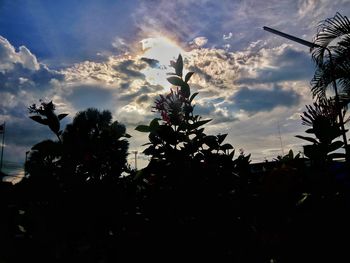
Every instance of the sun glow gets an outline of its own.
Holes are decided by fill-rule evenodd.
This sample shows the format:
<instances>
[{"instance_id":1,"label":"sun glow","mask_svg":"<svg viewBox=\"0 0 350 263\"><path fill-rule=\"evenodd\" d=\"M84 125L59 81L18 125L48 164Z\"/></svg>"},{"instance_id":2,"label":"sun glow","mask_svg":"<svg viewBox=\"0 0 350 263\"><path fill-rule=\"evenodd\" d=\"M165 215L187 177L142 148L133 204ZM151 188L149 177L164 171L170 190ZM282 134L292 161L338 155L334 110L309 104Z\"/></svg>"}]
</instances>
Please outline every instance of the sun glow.
<instances>
[{"instance_id":1,"label":"sun glow","mask_svg":"<svg viewBox=\"0 0 350 263\"><path fill-rule=\"evenodd\" d=\"M154 67L148 67L141 72L145 75L148 82L154 85L160 85L166 88L170 86L166 79L168 76L165 74L173 71L169 66L171 60L176 60L179 54L185 55L186 51L179 46L176 42L169 39L165 37L154 37L150 38L147 38L140 41L142 46L142 53L140 57L157 60L158 61L158 65Z\"/></svg>"}]
</instances>

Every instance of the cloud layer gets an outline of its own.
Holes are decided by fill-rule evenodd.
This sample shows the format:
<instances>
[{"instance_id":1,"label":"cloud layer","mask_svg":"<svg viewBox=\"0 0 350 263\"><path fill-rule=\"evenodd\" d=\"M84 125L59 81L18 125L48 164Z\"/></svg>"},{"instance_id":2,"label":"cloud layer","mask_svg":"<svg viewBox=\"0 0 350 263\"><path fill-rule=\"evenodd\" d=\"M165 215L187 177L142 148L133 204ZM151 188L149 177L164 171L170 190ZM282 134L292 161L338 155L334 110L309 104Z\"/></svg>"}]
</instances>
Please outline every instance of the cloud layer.
<instances>
[{"instance_id":1,"label":"cloud layer","mask_svg":"<svg viewBox=\"0 0 350 263\"><path fill-rule=\"evenodd\" d=\"M66 1L53 4L42 2L35 4L12 5L5 3L0 12L0 120L7 122L6 159L23 162L25 152L35 143L51 136L47 128L32 122L27 116L27 107L40 99L47 100L52 99L57 106L57 111L70 114L66 121L70 121L76 112L91 107L110 110L115 118L127 125L128 132L132 134L131 149L143 150L141 145L147 141L147 136L134 131L135 125L147 123L157 115L151 111L156 96L169 92L170 85L166 80L166 73L172 71L168 62L182 52L186 70L195 72L190 82L192 92L200 92L196 99L195 112L213 120L207 127L207 133L229 133L228 139L237 149L242 148L251 153L254 161L275 157L282 152L278 135L278 126L282 133L283 147L301 151L301 143L293 136L304 132L298 117L305 105L311 103L309 84L314 68L306 48L261 30L264 25L311 40L319 21L334 15L336 11L350 12L347 0L300 0L296 1L278 0L261 1L255 0L239 1L183 0L167 1L163 0L141 1L131 0L112 4L108 1L88 1L83 6Z\"/></svg>"}]
</instances>

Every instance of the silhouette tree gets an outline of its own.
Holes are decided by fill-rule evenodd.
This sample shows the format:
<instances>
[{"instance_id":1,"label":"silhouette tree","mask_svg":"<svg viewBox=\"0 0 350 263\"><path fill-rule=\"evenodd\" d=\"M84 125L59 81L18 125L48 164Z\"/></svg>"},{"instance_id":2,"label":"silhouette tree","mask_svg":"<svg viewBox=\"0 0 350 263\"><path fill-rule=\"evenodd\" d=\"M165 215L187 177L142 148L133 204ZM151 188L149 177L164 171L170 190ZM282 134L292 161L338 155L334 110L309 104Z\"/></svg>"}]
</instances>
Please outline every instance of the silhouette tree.
<instances>
[{"instance_id":1,"label":"silhouette tree","mask_svg":"<svg viewBox=\"0 0 350 263\"><path fill-rule=\"evenodd\" d=\"M326 98L326 92L332 84L333 80L337 80L341 99L345 105L349 102L350 94L350 21L346 16L342 16L339 12L334 17L326 19L318 26L318 30L314 38L313 42L321 47L311 49L313 59L316 63L316 70L313 78L311 82L313 96L324 99ZM329 49L330 53L326 52L326 48ZM330 55L333 57L331 61Z\"/></svg>"},{"instance_id":2,"label":"silhouette tree","mask_svg":"<svg viewBox=\"0 0 350 263\"><path fill-rule=\"evenodd\" d=\"M125 126L116 121L112 122L112 114L108 111L100 111L91 108L78 113L71 124L68 124L64 132L59 130L59 120L68 114L61 114L57 116L54 112L55 105L52 102L48 103L43 102L41 107L37 108L34 104L30 108L30 113L36 112L46 117L36 116L30 116L30 118L44 125L49 125L50 129L55 133L59 141L46 140L33 146L29 154L28 160L25 165L27 173L30 177L44 177L59 180L63 180L67 183L72 182L77 180L81 182L88 180L100 180L113 177L118 178L122 172L127 170L127 159L128 143L124 138L131 138L126 132Z\"/></svg>"},{"instance_id":3,"label":"silhouette tree","mask_svg":"<svg viewBox=\"0 0 350 263\"><path fill-rule=\"evenodd\" d=\"M120 177L123 171L128 171L127 162L128 143L126 139L131 137L126 132L125 126L116 121L112 121L112 114L108 111L101 111L91 108L76 114L72 123L68 124L64 132L60 131L59 118L54 112L55 106L52 102L43 104L38 109L34 104L30 108L30 113L36 113L40 115L29 117L44 125L48 125L58 138L59 141L45 140L33 146L26 163L27 176L19 185L23 191L21 195L24 214L22 218L32 251L42 250L41 256L49 261L56 260L68 261L73 259L79 251L84 251L84 256L77 257L87 262L96 262L103 257L97 246L98 240L107 240L110 233L116 232L120 233L126 229L126 215L130 215L129 209L135 209L131 203L134 197L129 195L128 180Z\"/></svg>"},{"instance_id":4,"label":"silhouette tree","mask_svg":"<svg viewBox=\"0 0 350 263\"><path fill-rule=\"evenodd\" d=\"M126 171L128 143L125 139L132 137L126 131L125 126L116 121L112 122L112 114L108 111L100 111L96 109L90 108L87 110L77 113L71 124L68 124L62 136L63 148L63 156L62 160L66 169L70 169L70 173L81 176L85 180L99 180L114 177L119 177L123 171Z\"/></svg>"}]
</instances>

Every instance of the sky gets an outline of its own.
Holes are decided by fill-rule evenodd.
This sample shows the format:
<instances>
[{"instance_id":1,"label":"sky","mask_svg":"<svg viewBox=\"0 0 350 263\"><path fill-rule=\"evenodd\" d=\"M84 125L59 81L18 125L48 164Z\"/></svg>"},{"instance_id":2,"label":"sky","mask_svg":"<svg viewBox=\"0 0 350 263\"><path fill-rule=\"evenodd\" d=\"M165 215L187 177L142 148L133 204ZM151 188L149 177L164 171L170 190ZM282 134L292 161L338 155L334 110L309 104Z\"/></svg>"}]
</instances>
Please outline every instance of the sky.
<instances>
[{"instance_id":1,"label":"sky","mask_svg":"<svg viewBox=\"0 0 350 263\"><path fill-rule=\"evenodd\" d=\"M174 71L169 65L180 53L184 57L185 71L195 71L190 83L191 92L200 92L195 101L195 113L214 120L206 125L206 134L228 133L226 141L235 147L237 154L239 149L251 154L253 162L270 160L289 150L301 151L304 142L294 136L303 133L306 128L301 125L300 115L312 101L309 84L314 72L314 66L308 48L265 31L261 27L267 26L311 41L320 22L338 12L350 16L350 0L342 0L163 0L87 0L81 1L63 0L59 1L37 0L0 0L0 123L6 121L6 134L4 160L23 163L26 152L35 144L45 139L54 138L48 128L28 119L28 106L41 100L48 101L53 100L57 107L57 113L69 113L62 126L69 123L77 112L90 107L110 110L116 120L126 125L128 133L132 135L129 150L142 152L142 145L147 142L147 135L134 130L137 125L146 124L158 115L151 110L158 95L169 93L171 86L166 80L166 73ZM147 164L147 157L139 154L139 168ZM133 165L133 154L128 161Z\"/></svg>"}]
</instances>

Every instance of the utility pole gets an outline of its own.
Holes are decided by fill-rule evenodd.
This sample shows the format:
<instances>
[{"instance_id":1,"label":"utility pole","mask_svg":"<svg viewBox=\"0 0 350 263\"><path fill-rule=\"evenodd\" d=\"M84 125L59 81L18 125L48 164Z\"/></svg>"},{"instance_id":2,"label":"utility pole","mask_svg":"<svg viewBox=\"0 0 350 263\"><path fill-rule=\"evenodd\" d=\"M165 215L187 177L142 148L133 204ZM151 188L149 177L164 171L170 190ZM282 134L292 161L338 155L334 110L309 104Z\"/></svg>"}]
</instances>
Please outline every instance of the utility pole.
<instances>
[{"instance_id":1,"label":"utility pole","mask_svg":"<svg viewBox=\"0 0 350 263\"><path fill-rule=\"evenodd\" d=\"M1 126L0 124L1 129L0 130L0 134L1 132L3 136L2 137L2 144L1 153L1 157L0 170L2 170L3 164L3 156L4 148L5 132L5 121Z\"/></svg>"},{"instance_id":2,"label":"utility pole","mask_svg":"<svg viewBox=\"0 0 350 263\"><path fill-rule=\"evenodd\" d=\"M280 129L280 125L278 121L278 131L280 143L282 154L282 158L284 155L284 150L283 146L281 133Z\"/></svg>"},{"instance_id":3,"label":"utility pole","mask_svg":"<svg viewBox=\"0 0 350 263\"><path fill-rule=\"evenodd\" d=\"M137 170L137 157L138 151L136 150L131 152L135 155L135 170Z\"/></svg>"}]
</instances>

